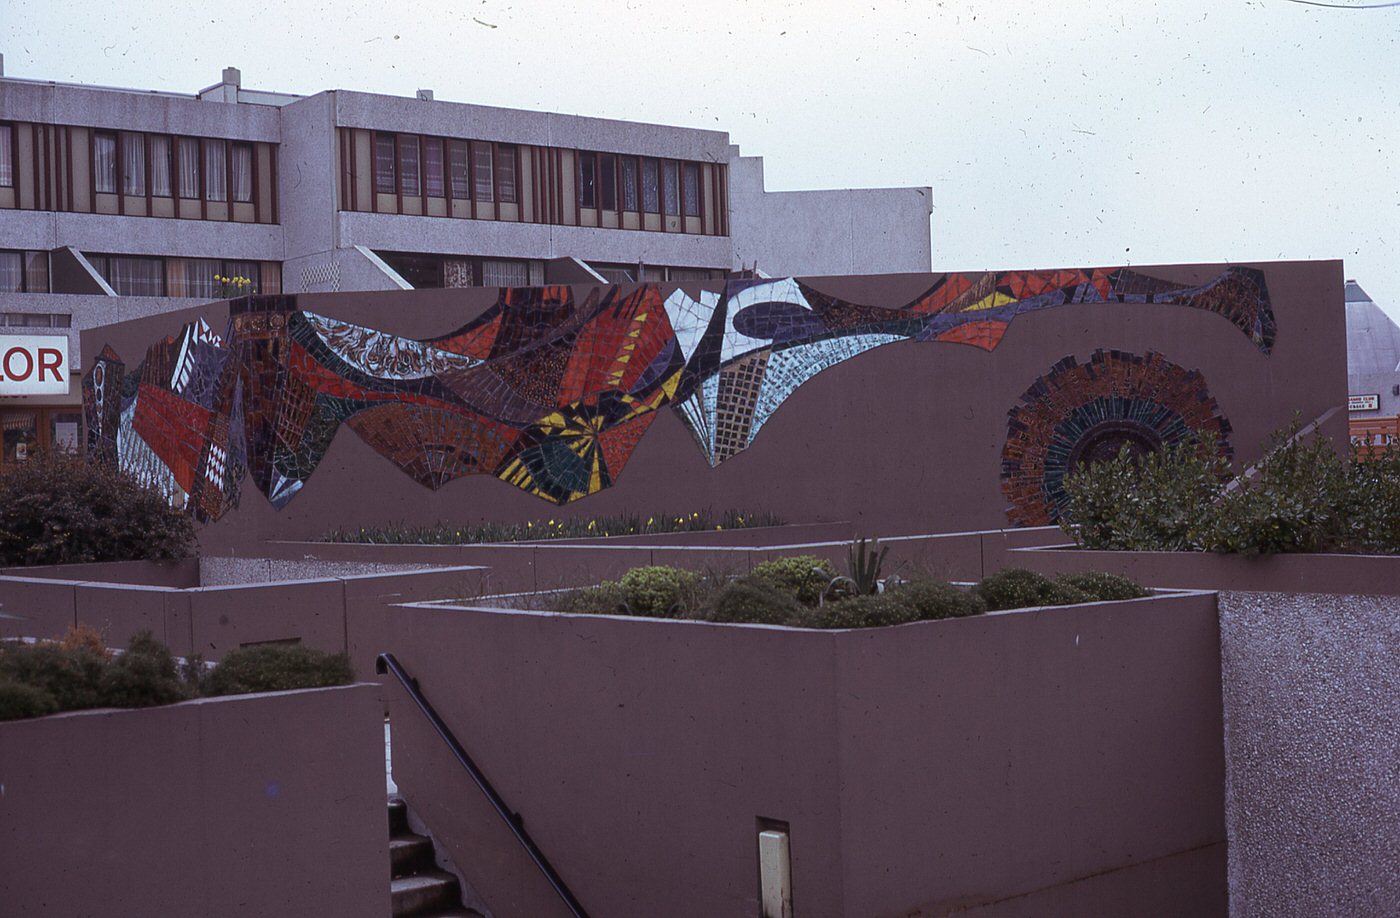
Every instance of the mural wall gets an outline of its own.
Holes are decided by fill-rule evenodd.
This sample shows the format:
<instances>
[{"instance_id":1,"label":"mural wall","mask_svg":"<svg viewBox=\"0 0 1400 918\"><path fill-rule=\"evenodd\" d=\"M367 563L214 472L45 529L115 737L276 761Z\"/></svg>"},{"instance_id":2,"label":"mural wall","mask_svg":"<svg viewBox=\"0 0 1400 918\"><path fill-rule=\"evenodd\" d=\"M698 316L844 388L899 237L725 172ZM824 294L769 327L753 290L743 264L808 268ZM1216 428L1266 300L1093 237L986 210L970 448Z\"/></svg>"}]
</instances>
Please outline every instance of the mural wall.
<instances>
[{"instance_id":1,"label":"mural wall","mask_svg":"<svg viewBox=\"0 0 1400 918\"><path fill-rule=\"evenodd\" d=\"M1309 421L1346 402L1345 335L1340 261L926 275L853 276L654 286L435 290L318 294L221 302L82 332L89 448L160 488L210 525L200 531L207 550L230 550L265 538L313 538L335 527L737 509L769 511L795 522L850 521L852 532L985 528L1053 521L1065 472L1077 462L1121 448L1155 449L1195 430L1211 430L1237 462L1253 462L1268 434L1301 413Z\"/></svg>"}]
</instances>

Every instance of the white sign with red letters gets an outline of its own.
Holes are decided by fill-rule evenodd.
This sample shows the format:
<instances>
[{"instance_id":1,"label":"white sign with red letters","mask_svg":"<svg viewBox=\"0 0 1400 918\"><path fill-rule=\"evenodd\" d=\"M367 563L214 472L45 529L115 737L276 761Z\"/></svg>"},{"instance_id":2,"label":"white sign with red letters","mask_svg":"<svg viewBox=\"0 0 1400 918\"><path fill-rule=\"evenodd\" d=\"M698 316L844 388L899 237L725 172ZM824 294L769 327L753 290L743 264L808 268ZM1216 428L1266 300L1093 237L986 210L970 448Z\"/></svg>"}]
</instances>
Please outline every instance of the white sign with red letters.
<instances>
[{"instance_id":1,"label":"white sign with red letters","mask_svg":"<svg viewBox=\"0 0 1400 918\"><path fill-rule=\"evenodd\" d=\"M50 394L67 394L69 390L68 343L66 336L22 336L0 335L0 396Z\"/></svg>"}]
</instances>

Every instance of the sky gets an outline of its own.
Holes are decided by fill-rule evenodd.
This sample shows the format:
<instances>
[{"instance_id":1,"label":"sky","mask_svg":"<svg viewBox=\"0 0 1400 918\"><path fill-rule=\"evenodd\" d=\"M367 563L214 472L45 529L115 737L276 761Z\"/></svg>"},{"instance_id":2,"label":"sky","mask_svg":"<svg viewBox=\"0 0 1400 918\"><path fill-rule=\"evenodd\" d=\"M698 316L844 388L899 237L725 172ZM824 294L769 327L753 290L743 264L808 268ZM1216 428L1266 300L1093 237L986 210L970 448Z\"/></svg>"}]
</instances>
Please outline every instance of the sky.
<instances>
[{"instance_id":1,"label":"sky","mask_svg":"<svg viewBox=\"0 0 1400 918\"><path fill-rule=\"evenodd\" d=\"M239 66L245 87L308 94L333 87L406 96L430 87L438 99L724 130L748 154L763 155L768 190L932 185L934 271L1163 263L1335 258L1395 318L1400 310L1400 5L1362 10L1360 0L1333 0L1341 9L1291 0L982 2L593 0L569 4L528 0L270 0L257 6L160 1L0 0L0 45L6 76L191 92L217 82L223 66Z\"/></svg>"}]
</instances>

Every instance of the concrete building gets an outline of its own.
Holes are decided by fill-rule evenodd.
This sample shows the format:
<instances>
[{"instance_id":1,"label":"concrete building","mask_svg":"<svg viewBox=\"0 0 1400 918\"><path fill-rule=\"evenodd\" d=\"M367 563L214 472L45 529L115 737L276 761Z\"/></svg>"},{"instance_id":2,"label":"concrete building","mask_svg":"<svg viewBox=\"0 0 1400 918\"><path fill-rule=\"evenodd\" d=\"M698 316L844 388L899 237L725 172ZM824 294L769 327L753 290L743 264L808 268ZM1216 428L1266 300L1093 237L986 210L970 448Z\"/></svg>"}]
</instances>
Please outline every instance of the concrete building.
<instances>
[{"instance_id":1,"label":"concrete building","mask_svg":"<svg viewBox=\"0 0 1400 918\"><path fill-rule=\"evenodd\" d=\"M723 132L437 101L428 89L411 99L332 89L306 97L244 89L238 69L226 69L218 83L191 95L7 78L0 62L0 334L69 334L69 368L79 370L76 330L248 292L283 293L558 283L711 280L746 271L773 276L928 271L931 188L773 192L764 190L762 158L744 156ZM77 395L0 397L5 444L0 466L30 447L68 441Z\"/></svg>"},{"instance_id":2,"label":"concrete building","mask_svg":"<svg viewBox=\"0 0 1400 918\"><path fill-rule=\"evenodd\" d=\"M1349 413L1352 440L1359 446L1383 446L1394 441L1400 433L1400 355L1400 328L1354 280L1347 280L1345 290L1348 372Z\"/></svg>"}]
</instances>

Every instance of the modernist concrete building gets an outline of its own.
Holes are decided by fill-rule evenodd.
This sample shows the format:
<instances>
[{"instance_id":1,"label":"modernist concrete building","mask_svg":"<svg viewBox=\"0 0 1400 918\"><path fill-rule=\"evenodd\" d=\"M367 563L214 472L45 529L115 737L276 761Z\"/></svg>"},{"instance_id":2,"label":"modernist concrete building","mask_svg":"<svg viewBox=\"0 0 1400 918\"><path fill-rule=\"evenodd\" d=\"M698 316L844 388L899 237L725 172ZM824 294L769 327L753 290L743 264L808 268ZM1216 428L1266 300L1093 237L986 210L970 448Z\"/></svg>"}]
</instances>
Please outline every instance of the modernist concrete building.
<instances>
[{"instance_id":1,"label":"modernist concrete building","mask_svg":"<svg viewBox=\"0 0 1400 918\"><path fill-rule=\"evenodd\" d=\"M238 69L226 69L219 83L191 95L6 78L0 63L0 334L70 333L70 368L81 366L74 330L246 292L285 293L554 283L713 280L744 271L775 276L928 271L932 189L908 188L770 193L764 190L762 159L740 155L728 133L437 101L430 90L408 99L333 89L305 97L243 89ZM67 440L77 392L65 397L0 397L5 463L27 448ZM219 277L249 278L247 285L229 284Z\"/></svg>"}]
</instances>

